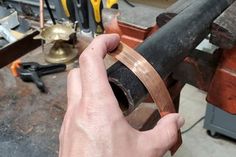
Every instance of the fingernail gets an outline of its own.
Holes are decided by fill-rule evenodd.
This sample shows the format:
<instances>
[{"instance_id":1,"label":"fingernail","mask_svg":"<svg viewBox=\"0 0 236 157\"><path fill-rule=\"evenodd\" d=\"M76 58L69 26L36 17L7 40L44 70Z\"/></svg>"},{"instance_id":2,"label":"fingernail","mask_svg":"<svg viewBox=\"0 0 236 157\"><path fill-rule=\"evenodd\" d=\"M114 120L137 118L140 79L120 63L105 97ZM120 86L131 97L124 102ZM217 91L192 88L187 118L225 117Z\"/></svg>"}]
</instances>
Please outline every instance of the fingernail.
<instances>
[{"instance_id":1,"label":"fingernail","mask_svg":"<svg viewBox=\"0 0 236 157\"><path fill-rule=\"evenodd\" d=\"M178 119L178 127L180 128L184 125L185 121L185 119L180 115Z\"/></svg>"}]
</instances>

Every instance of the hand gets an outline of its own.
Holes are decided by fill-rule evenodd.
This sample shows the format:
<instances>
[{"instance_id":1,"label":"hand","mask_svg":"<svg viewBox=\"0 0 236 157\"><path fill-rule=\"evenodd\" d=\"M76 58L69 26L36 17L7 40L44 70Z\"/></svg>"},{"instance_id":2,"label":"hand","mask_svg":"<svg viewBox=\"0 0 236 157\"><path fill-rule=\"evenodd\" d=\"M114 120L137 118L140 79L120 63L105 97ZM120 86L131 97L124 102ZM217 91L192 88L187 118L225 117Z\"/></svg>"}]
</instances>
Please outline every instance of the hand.
<instances>
[{"instance_id":1,"label":"hand","mask_svg":"<svg viewBox=\"0 0 236 157\"><path fill-rule=\"evenodd\" d=\"M62 157L161 157L173 146L177 139L177 132L184 123L184 119L178 114L170 114L159 120L155 128L149 131L141 132L132 128L127 122L120 109L117 101L109 84L103 59L107 52L110 52L118 46L120 38L115 33L110 35L101 35L95 39L81 55L79 59L80 68L75 69L70 72L68 76L68 85L67 89L68 97L68 106L61 129L60 136L60 147L59 156Z\"/></svg>"}]
</instances>

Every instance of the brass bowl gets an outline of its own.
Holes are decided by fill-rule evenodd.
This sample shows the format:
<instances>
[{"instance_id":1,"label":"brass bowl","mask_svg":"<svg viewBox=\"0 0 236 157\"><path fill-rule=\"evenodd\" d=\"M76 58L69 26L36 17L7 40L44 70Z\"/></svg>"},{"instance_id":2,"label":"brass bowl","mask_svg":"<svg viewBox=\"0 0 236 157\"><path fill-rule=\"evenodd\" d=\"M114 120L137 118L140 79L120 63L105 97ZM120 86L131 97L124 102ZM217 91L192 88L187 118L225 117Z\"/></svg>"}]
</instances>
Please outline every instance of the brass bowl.
<instances>
[{"instance_id":1,"label":"brass bowl","mask_svg":"<svg viewBox=\"0 0 236 157\"><path fill-rule=\"evenodd\" d=\"M45 28L42 29L39 35L35 36L34 39L42 39L46 41L46 42L50 42L59 40L63 40L65 41L69 40L71 34L75 33L75 32L72 28L71 26L59 24L58 24Z\"/></svg>"}]
</instances>

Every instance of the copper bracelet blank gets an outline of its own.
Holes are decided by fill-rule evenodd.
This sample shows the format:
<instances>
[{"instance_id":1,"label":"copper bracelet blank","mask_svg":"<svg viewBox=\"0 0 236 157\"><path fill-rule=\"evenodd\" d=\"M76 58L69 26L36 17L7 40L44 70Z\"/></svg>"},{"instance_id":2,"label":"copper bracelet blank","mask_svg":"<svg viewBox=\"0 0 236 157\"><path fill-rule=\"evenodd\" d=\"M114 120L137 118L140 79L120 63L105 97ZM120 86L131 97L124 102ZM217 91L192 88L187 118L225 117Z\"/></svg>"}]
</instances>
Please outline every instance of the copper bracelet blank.
<instances>
[{"instance_id":1,"label":"copper bracelet blank","mask_svg":"<svg viewBox=\"0 0 236 157\"><path fill-rule=\"evenodd\" d=\"M176 113L173 102L167 89L164 82L160 76L150 63L142 56L134 50L128 46L123 43L121 43L115 51L109 54L118 60L133 72L145 86L152 98L157 106L159 112L161 116L162 117L168 114L169 113ZM182 140L181 135L179 130L178 135L178 140L176 144L170 149L172 155L176 152L182 143Z\"/></svg>"},{"instance_id":2,"label":"copper bracelet blank","mask_svg":"<svg viewBox=\"0 0 236 157\"><path fill-rule=\"evenodd\" d=\"M175 109L172 100L166 87L162 79L155 69L152 66L147 60L134 50L126 45L122 43L121 43L115 51L109 54L118 60L131 70L139 79L144 85L153 99L157 106L160 114L163 116L167 114L168 113L174 113Z\"/></svg>"}]
</instances>

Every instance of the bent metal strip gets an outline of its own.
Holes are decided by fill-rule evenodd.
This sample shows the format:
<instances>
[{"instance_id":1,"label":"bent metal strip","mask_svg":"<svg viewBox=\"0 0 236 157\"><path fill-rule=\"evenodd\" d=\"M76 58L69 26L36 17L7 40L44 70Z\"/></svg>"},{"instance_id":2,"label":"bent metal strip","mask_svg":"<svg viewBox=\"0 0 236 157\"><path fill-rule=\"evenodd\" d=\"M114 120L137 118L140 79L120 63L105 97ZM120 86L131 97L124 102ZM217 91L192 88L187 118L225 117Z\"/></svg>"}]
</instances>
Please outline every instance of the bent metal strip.
<instances>
[{"instance_id":1,"label":"bent metal strip","mask_svg":"<svg viewBox=\"0 0 236 157\"><path fill-rule=\"evenodd\" d=\"M132 71L139 79L144 85L153 99L157 106L160 114L162 117L168 114L169 113L174 113L176 112L172 100L163 80L157 72L149 62L142 56L134 50L128 46L123 43L121 43L115 51L109 54L118 60ZM177 142L175 146L171 148L171 154L174 154L182 143L180 132L179 133L179 137Z\"/></svg>"}]
</instances>

